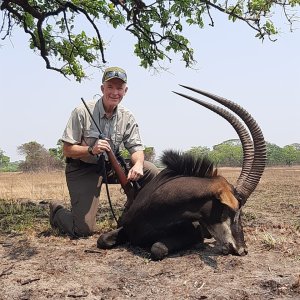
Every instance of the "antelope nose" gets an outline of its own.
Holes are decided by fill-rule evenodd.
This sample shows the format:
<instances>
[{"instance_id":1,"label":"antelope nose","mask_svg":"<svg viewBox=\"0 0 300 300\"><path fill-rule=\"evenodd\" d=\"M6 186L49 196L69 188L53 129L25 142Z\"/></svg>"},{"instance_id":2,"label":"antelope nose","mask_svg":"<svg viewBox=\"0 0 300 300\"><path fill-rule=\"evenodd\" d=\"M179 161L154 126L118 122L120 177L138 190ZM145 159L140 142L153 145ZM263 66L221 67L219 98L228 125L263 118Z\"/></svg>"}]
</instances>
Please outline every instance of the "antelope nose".
<instances>
[{"instance_id":1,"label":"antelope nose","mask_svg":"<svg viewBox=\"0 0 300 300\"><path fill-rule=\"evenodd\" d=\"M230 253L230 249L229 245L223 245L221 250L224 255L228 255Z\"/></svg>"},{"instance_id":2,"label":"antelope nose","mask_svg":"<svg viewBox=\"0 0 300 300\"><path fill-rule=\"evenodd\" d=\"M246 247L242 247L237 251L238 255L243 256L247 255L248 251Z\"/></svg>"}]
</instances>

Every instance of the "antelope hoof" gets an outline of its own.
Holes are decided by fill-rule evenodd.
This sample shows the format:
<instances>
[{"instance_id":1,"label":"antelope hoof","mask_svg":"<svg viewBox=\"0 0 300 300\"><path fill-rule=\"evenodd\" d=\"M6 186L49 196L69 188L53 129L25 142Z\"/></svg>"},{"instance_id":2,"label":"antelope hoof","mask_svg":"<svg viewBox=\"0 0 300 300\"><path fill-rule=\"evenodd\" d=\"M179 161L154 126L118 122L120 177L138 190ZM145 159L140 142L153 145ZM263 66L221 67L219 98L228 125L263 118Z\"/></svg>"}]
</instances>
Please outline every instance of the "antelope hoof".
<instances>
[{"instance_id":1,"label":"antelope hoof","mask_svg":"<svg viewBox=\"0 0 300 300\"><path fill-rule=\"evenodd\" d=\"M161 260L168 255L168 249L165 244L164 244L160 242L157 242L153 244L151 248L151 259L157 261L157 260Z\"/></svg>"}]
</instances>

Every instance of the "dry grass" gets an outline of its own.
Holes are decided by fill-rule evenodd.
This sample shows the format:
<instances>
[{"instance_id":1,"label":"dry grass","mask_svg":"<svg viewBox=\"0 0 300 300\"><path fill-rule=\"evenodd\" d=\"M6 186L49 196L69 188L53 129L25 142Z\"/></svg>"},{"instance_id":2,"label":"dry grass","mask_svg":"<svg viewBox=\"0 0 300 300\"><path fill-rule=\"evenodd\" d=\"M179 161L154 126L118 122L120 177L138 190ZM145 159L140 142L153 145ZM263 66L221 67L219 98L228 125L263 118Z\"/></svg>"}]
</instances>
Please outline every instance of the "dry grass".
<instances>
[{"instance_id":1,"label":"dry grass","mask_svg":"<svg viewBox=\"0 0 300 300\"><path fill-rule=\"evenodd\" d=\"M288 222L300 226L300 166L296 166L292 167L278 167L266 168L258 186L247 202L245 208L245 213L260 217L263 212L264 218L267 217L278 219L277 223ZM228 168L220 168L220 174L226 177L230 182L234 183L239 174L240 169Z\"/></svg>"},{"instance_id":2,"label":"dry grass","mask_svg":"<svg viewBox=\"0 0 300 300\"><path fill-rule=\"evenodd\" d=\"M41 201L48 201L55 200L68 203L69 195L66 183L64 171L54 171L52 172L24 173L20 172L0 173L0 199L10 201L20 200ZM110 185L109 189L115 200L124 200L124 195L120 191L119 185ZM106 198L104 186L102 189L101 198Z\"/></svg>"},{"instance_id":3,"label":"dry grass","mask_svg":"<svg viewBox=\"0 0 300 300\"><path fill-rule=\"evenodd\" d=\"M19 172L5 173L0 173L0 233L19 232L24 232L29 233L34 231L39 232L49 229L49 212L48 203L52 201L59 201L67 207L70 205L68 189L66 184L64 171L57 172L23 173ZM97 231L105 231L116 226L107 199L107 194L103 185L100 200L100 208L97 215ZM113 204L114 212L117 218L121 214L125 201L125 196L120 190L120 185L109 185L109 193Z\"/></svg>"},{"instance_id":4,"label":"dry grass","mask_svg":"<svg viewBox=\"0 0 300 300\"><path fill-rule=\"evenodd\" d=\"M56 172L23 173L22 172L14 173L0 173L0 199L7 200L12 200L29 199L33 201L36 200L49 200L47 199L60 200L64 201L69 199L68 191L65 180L65 176L63 171Z\"/></svg>"},{"instance_id":5,"label":"dry grass","mask_svg":"<svg viewBox=\"0 0 300 300\"><path fill-rule=\"evenodd\" d=\"M10 173L0 173L0 199L7 200L18 200L22 199L39 200L54 200L67 201L69 197L65 179L64 171L57 171L55 172L27 173L18 172ZM300 201L300 166L288 168L267 168L264 173L259 185L248 201L247 206L254 206L263 209L270 208L270 204L276 204L276 210L280 215L280 210L289 206L298 208ZM220 168L219 173L228 179L229 182L234 183L240 173L240 169L236 168ZM118 185L111 185L110 188L114 196L124 198L119 192L120 189ZM282 208L277 209L278 206Z\"/></svg>"},{"instance_id":6,"label":"dry grass","mask_svg":"<svg viewBox=\"0 0 300 300\"><path fill-rule=\"evenodd\" d=\"M267 168L264 173L259 185L246 204L244 211L246 224L260 223L262 225L272 224L272 226L279 227L283 224L287 223L297 230L300 231L300 166L288 168ZM29 200L38 202L42 200L47 201L57 200L69 204L69 196L65 178L64 171L59 172L27 173L0 173L0 199L7 201ZM110 185L109 188L113 204L117 209L121 208L125 200L124 194L120 193L120 185ZM235 168L220 168L219 173L227 178L229 182L234 183L239 175L241 169ZM102 216L109 214L109 208L105 189L103 186L100 201L100 212Z\"/></svg>"}]
</instances>

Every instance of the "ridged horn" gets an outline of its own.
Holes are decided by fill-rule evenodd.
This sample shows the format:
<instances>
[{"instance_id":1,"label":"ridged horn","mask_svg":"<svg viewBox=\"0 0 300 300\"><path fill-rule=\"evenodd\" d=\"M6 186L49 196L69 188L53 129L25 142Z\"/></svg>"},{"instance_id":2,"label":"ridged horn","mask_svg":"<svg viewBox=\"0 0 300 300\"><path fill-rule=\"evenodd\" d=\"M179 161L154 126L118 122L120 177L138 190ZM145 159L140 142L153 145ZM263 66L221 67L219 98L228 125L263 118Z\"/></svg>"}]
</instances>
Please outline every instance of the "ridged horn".
<instances>
[{"instance_id":1,"label":"ridged horn","mask_svg":"<svg viewBox=\"0 0 300 300\"><path fill-rule=\"evenodd\" d=\"M248 128L252 137L253 141L254 150L254 154L250 170L243 174L243 179L245 176L245 180L239 180L235 189L238 197L242 205L244 204L251 194L255 189L263 173L265 167L266 159L266 146L264 138L262 132L260 128L252 116L243 108L239 105L232 101L216 95L197 89L182 85L180 86L191 90L207 97L223 105L235 113L241 118ZM244 155L244 159L248 159L252 154L246 152Z\"/></svg>"},{"instance_id":2,"label":"ridged horn","mask_svg":"<svg viewBox=\"0 0 300 300\"><path fill-rule=\"evenodd\" d=\"M203 106L216 113L228 121L233 127L237 133L241 141L242 146L244 154L246 153L248 155L244 155L243 159L242 165L242 169L239 177L237 181L237 186L241 182L245 180L251 169L253 160L254 150L252 140L248 132L238 118L228 111L218 106L195 98L178 92L173 92L194 102Z\"/></svg>"}]
</instances>

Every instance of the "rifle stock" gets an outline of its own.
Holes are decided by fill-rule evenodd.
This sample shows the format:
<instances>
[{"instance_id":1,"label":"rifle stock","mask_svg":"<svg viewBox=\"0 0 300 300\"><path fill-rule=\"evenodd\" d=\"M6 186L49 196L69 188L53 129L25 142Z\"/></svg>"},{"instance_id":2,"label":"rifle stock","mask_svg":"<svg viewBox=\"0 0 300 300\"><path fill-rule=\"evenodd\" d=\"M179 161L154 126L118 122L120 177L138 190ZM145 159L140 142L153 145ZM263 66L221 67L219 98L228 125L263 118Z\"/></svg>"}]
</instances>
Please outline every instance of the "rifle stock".
<instances>
[{"instance_id":1,"label":"rifle stock","mask_svg":"<svg viewBox=\"0 0 300 300\"><path fill-rule=\"evenodd\" d=\"M126 201L125 207L128 208L131 204L134 199L135 195L135 190L131 182L127 179L126 175L120 165L116 157L113 152L114 151L111 151L107 152L107 155L112 167L113 168L120 183L120 184L124 191L127 197L127 203Z\"/></svg>"}]
</instances>

